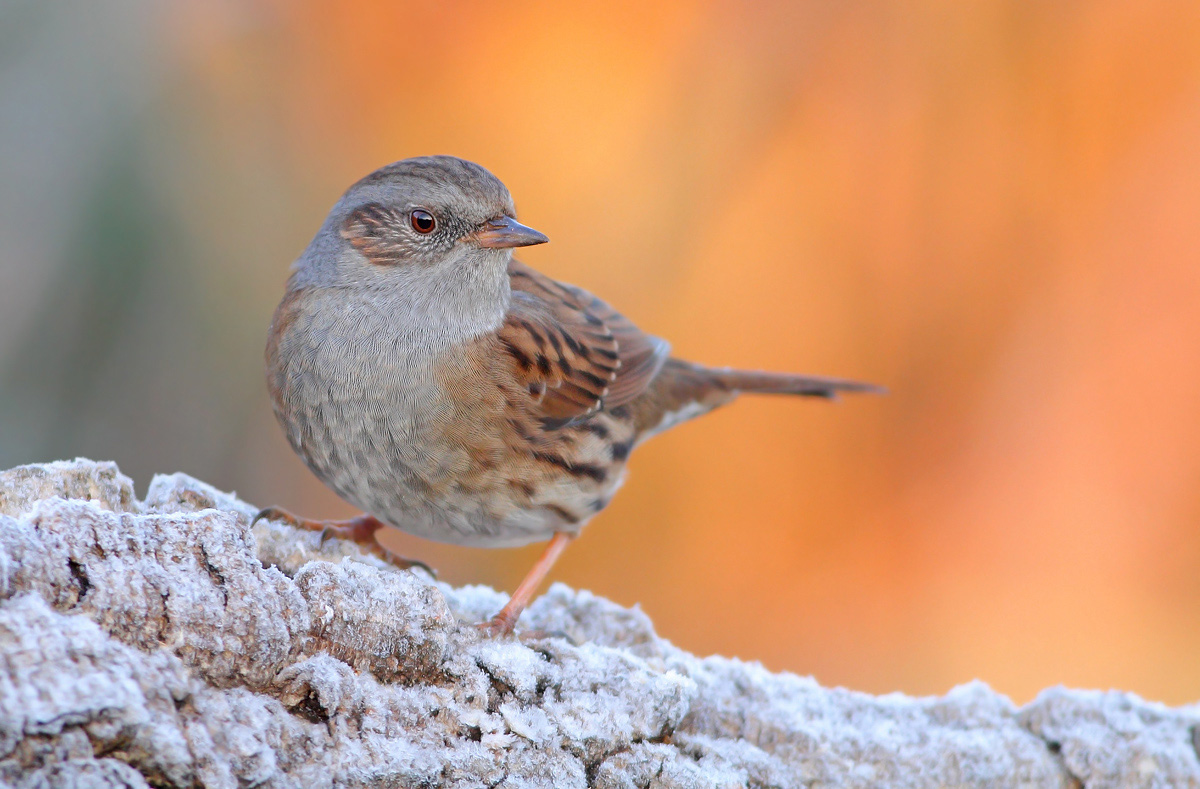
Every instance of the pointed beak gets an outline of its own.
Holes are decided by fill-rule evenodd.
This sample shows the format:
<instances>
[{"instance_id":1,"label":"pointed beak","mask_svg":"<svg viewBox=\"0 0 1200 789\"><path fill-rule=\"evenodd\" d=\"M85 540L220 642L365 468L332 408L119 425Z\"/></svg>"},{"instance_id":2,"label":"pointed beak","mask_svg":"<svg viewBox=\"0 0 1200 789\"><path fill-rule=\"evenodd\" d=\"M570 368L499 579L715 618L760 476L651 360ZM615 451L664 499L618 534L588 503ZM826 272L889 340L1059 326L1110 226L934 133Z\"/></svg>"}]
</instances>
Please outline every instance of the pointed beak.
<instances>
[{"instance_id":1,"label":"pointed beak","mask_svg":"<svg viewBox=\"0 0 1200 789\"><path fill-rule=\"evenodd\" d=\"M531 228L521 224L511 217L503 216L488 221L482 228L473 234L476 241L480 246L487 248L511 248L535 245L545 243L549 241L547 236Z\"/></svg>"}]
</instances>

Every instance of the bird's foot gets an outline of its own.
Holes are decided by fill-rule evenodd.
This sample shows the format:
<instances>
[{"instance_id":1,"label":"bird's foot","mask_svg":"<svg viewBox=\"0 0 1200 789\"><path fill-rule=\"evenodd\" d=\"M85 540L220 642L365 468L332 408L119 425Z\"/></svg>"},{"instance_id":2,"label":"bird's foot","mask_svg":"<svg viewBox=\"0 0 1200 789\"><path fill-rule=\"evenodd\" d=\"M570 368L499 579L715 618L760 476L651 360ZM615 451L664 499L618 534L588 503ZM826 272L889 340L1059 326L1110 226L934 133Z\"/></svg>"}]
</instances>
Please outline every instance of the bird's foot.
<instances>
[{"instance_id":1,"label":"bird's foot","mask_svg":"<svg viewBox=\"0 0 1200 789\"><path fill-rule=\"evenodd\" d=\"M574 639L564 632L555 630L534 629L515 631L516 620L505 617L503 612L489 620L474 625L475 629L483 636L487 638L494 638L514 635L519 641L526 642L539 641L549 639L558 639L566 641L573 646L577 645Z\"/></svg>"},{"instance_id":2,"label":"bird's foot","mask_svg":"<svg viewBox=\"0 0 1200 789\"><path fill-rule=\"evenodd\" d=\"M251 526L259 520L283 521L296 528L311 530L320 532L322 543L332 538L352 541L379 558L401 569L420 567L436 579L436 571L424 562L399 556L379 543L375 536L377 531L386 525L373 516L365 515L342 521L314 520L299 517L281 508L269 507L258 512L251 522Z\"/></svg>"},{"instance_id":3,"label":"bird's foot","mask_svg":"<svg viewBox=\"0 0 1200 789\"><path fill-rule=\"evenodd\" d=\"M473 626L485 637L495 638L509 635L513 633L515 625L515 620L505 617L502 613L484 622L479 623Z\"/></svg>"}]
</instances>

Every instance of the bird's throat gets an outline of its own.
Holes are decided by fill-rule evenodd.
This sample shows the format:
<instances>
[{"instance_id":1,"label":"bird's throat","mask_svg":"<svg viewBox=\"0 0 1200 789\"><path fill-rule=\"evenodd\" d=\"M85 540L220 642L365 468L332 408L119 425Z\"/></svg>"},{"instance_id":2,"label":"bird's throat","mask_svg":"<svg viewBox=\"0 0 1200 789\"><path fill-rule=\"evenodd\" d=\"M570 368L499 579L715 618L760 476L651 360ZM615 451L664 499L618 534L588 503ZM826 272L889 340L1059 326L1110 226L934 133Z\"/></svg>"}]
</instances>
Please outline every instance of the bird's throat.
<instances>
[{"instance_id":1,"label":"bird's throat","mask_svg":"<svg viewBox=\"0 0 1200 789\"><path fill-rule=\"evenodd\" d=\"M461 258L452 265L401 272L389 283L381 303L386 305L389 319L397 329L413 335L423 335L438 345L463 343L495 331L501 326L509 306L511 294L506 266L497 266L495 260Z\"/></svg>"}]
</instances>

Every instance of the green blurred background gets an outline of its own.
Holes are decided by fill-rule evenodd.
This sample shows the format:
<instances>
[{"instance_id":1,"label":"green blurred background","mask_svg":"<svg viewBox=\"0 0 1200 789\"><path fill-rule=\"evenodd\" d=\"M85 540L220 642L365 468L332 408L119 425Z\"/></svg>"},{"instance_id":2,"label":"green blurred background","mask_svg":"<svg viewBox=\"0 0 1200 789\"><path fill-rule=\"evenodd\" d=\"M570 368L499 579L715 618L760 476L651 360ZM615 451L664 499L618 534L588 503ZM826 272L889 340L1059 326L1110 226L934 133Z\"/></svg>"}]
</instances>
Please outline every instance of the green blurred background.
<instances>
[{"instance_id":1,"label":"green blurred background","mask_svg":"<svg viewBox=\"0 0 1200 789\"><path fill-rule=\"evenodd\" d=\"M938 693L976 676L1023 701L1047 684L1125 688L1172 703L1200 698L1200 73L1200 3L1081 0L1077 2L445 3L128 0L100 3L11 0L0 5L0 466L81 455L116 459L143 491L153 472L183 470L263 505L277 504L316 518L352 515L290 452L271 416L260 371L264 334L289 266L345 186L379 165L414 154L452 153L481 162L508 183L526 221L553 239L521 257L551 275L589 287L696 361L868 378L891 387L888 398L821 403L750 399L649 443L635 456L626 489L563 558L554 577L647 610L663 634L692 651L731 654L867 691ZM388 545L440 567L445 579L513 588L539 550L459 550L392 534Z\"/></svg>"}]
</instances>

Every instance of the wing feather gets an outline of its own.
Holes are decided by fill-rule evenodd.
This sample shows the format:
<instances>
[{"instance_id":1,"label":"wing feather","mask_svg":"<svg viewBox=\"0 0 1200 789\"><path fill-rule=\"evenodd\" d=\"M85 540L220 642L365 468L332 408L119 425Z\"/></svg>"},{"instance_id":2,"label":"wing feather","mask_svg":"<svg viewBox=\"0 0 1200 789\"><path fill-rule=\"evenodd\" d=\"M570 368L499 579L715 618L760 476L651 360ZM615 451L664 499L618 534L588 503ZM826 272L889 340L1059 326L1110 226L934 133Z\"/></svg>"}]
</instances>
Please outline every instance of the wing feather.
<instances>
[{"instance_id":1,"label":"wing feather","mask_svg":"<svg viewBox=\"0 0 1200 789\"><path fill-rule=\"evenodd\" d=\"M562 426L588 416L605 407L613 408L629 402L645 391L668 357L669 344L640 330L633 323L604 302L582 289L559 283L514 260L508 265L513 297L508 315L498 334L502 345L511 357L516 378L527 388L545 425L552 427Z\"/></svg>"}]
</instances>

